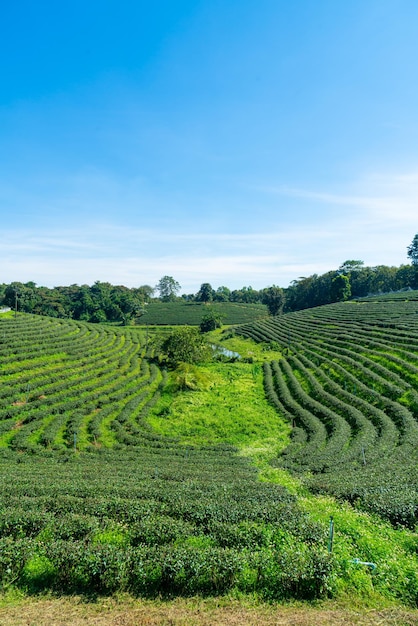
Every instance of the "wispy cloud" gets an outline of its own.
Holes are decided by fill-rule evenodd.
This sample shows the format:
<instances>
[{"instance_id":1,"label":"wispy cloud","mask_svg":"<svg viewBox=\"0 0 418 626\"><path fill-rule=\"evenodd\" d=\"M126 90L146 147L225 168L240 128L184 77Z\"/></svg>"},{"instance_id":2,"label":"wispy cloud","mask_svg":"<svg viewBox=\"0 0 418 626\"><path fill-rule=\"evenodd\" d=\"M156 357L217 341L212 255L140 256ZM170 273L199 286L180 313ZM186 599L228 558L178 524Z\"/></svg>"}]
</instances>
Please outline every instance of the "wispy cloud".
<instances>
[{"instance_id":1,"label":"wispy cloud","mask_svg":"<svg viewBox=\"0 0 418 626\"><path fill-rule=\"evenodd\" d=\"M417 222L418 191L418 172L414 171L405 174L372 174L359 181L351 184L348 189L344 189L339 192L332 192L325 190L314 190L283 185L275 186L268 186L260 188L263 192L283 197L297 198L310 201L315 205L329 205L346 207L356 210L356 216L364 222L372 221L377 217L384 218L390 221Z\"/></svg>"},{"instance_id":2,"label":"wispy cloud","mask_svg":"<svg viewBox=\"0 0 418 626\"><path fill-rule=\"evenodd\" d=\"M42 235L31 233L24 242L17 231L14 237L8 237L6 246L1 248L0 257L4 282L33 280L39 284L49 285L77 283L90 283L100 280L131 286L147 283L154 284L165 274L173 275L187 292L196 292L202 282L211 282L214 286L225 284L233 288L251 284L257 289L274 283L284 286L300 276L321 273L337 268L347 258L363 258L367 264L386 263L387 251L383 254L380 238L368 232L362 232L354 225L337 228L335 224L326 228L283 228L280 232L235 234L231 233L212 234L190 233L185 235L155 230L130 230L120 226L74 231L61 238L52 232Z\"/></svg>"},{"instance_id":3,"label":"wispy cloud","mask_svg":"<svg viewBox=\"0 0 418 626\"><path fill-rule=\"evenodd\" d=\"M336 269L345 259L360 258L368 265L398 265L407 262L406 249L417 229L418 172L409 174L373 175L339 189L316 190L286 186L267 186L258 190L258 200L263 209L263 220L237 220L238 228L229 222L214 220L209 229L197 218L194 222L189 216L162 220L158 218L145 221L134 211L139 195L124 195L127 207L123 214L100 212L90 214L87 210L90 194L79 200L86 216L75 219L70 211L61 222L59 213L49 224L44 218L30 227L10 223L1 233L0 262L2 282L33 280L39 284L51 286L59 284L86 283L102 280L124 285L154 284L165 274L173 275L187 292L196 292L202 282L211 282L215 287L223 283L233 289L247 284L259 288L275 283L284 286L299 277ZM265 202L266 196L280 198L280 210ZM117 193L117 185L112 183L113 192L109 202L110 207ZM69 197L69 205L76 205L76 198Z\"/></svg>"}]
</instances>

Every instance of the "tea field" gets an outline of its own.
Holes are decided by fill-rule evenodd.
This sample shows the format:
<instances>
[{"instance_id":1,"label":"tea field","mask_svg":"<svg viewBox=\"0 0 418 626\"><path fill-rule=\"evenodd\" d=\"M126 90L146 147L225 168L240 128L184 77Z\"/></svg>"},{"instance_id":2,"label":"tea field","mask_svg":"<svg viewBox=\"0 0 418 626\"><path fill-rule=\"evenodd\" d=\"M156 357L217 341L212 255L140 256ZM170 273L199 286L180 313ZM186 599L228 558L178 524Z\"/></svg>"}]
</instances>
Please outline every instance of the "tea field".
<instances>
[{"instance_id":1,"label":"tea field","mask_svg":"<svg viewBox=\"0 0 418 626\"><path fill-rule=\"evenodd\" d=\"M261 321L239 327L238 332L257 341L273 345L281 350L280 358L264 364L264 382L267 397L286 421L292 425L292 441L274 463L299 475L312 492L331 494L390 520L394 524L401 524L416 528L418 512L418 304L412 291L410 299L373 299L328 305Z\"/></svg>"},{"instance_id":2,"label":"tea field","mask_svg":"<svg viewBox=\"0 0 418 626\"><path fill-rule=\"evenodd\" d=\"M202 320L203 316L213 309L221 318L223 323L227 325L247 323L259 318L266 317L268 313L266 305L260 304L226 302L212 302L207 304L203 303L175 301L176 302L151 302L146 304L145 309L145 313L136 321L140 325L193 325L198 326Z\"/></svg>"},{"instance_id":3,"label":"tea field","mask_svg":"<svg viewBox=\"0 0 418 626\"><path fill-rule=\"evenodd\" d=\"M145 329L94 324L22 314L0 315L0 583L3 591L15 588L32 594L45 590L61 593L110 594L123 591L140 597L236 594L254 594L266 600L314 600L346 593L416 606L418 601L418 545L416 533L416 494L415 329L415 303L384 304L374 316L371 303L334 306L241 325L238 331L262 343L241 339L236 331L212 336L232 350L248 345L244 362L219 363L209 390L177 392L171 387L172 374L160 368L149 354L149 337ZM227 395L251 389L251 406L245 407L245 450L262 445L261 436L269 440L292 429L292 439L274 447L262 481L250 455L240 454L240 430L235 428L232 447L227 430L238 422L243 405ZM207 412L225 418L219 403L225 403L230 421L224 420L225 442L202 437ZM171 423L167 402L171 394L189 420L192 412L200 423L196 436L183 436L180 413ZM335 546L330 545L330 514L336 521ZM158 421L165 423L164 433L159 433ZM351 337L357 337L355 355ZM189 401L201 397L205 402Z\"/></svg>"}]
</instances>

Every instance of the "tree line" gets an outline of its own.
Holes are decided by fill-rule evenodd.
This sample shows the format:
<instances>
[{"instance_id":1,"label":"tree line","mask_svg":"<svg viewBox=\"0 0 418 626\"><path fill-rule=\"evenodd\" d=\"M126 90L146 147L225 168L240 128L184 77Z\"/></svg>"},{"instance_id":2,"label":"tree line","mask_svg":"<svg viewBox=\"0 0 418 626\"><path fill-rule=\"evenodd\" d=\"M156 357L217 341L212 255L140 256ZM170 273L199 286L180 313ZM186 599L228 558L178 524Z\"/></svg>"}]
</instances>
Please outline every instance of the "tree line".
<instances>
[{"instance_id":1,"label":"tree line","mask_svg":"<svg viewBox=\"0 0 418 626\"><path fill-rule=\"evenodd\" d=\"M276 315L282 312L290 312L345 300L405 289L418 289L418 234L407 251L413 264L398 267L381 265L375 266L365 266L362 260L347 260L336 270L330 271L321 275L315 274L295 280L285 289L274 285L257 291L250 286L233 291L224 286L213 289L210 283L203 283L196 294L177 296L180 286L170 289L170 277L163 277L162 300L171 301L182 299L192 302L214 302L265 303L271 315Z\"/></svg>"},{"instance_id":2,"label":"tree line","mask_svg":"<svg viewBox=\"0 0 418 626\"><path fill-rule=\"evenodd\" d=\"M93 285L80 285L60 286L52 288L38 286L33 282L22 283L18 282L0 285L0 301L2 305L23 312L44 315L57 318L67 318L92 322L117 322L127 325L144 312L144 304L151 299L154 289L146 285L136 288L128 288L124 286L115 286L105 282L96 281Z\"/></svg>"},{"instance_id":3,"label":"tree line","mask_svg":"<svg viewBox=\"0 0 418 626\"><path fill-rule=\"evenodd\" d=\"M93 285L74 285L50 288L38 286L33 282L0 284L0 304L24 312L94 322L132 323L146 312L146 304L154 300L165 302L179 301L209 303L214 302L261 303L266 305L271 316L293 311L369 295L418 288L418 233L406 250L411 264L398 267L381 265L370 267L360 260L347 260L337 269L320 275L316 274L306 277L300 277L285 288L274 285L258 290L248 286L233 290L223 285L215 289L208 282L202 283L197 293L179 295L182 286L171 276L163 276L155 287L144 285L134 288L112 285L107 282L96 281Z\"/></svg>"}]
</instances>

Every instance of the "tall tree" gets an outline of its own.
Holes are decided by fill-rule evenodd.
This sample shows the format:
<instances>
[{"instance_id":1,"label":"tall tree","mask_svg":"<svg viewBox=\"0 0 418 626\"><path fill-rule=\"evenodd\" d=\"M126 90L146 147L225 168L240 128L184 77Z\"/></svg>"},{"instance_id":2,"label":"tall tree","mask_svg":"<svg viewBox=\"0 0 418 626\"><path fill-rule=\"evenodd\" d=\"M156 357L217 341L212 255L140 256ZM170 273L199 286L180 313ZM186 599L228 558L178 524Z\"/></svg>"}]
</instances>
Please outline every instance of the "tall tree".
<instances>
[{"instance_id":1,"label":"tall tree","mask_svg":"<svg viewBox=\"0 0 418 626\"><path fill-rule=\"evenodd\" d=\"M418 266L418 234L416 234L411 244L408 246L407 251L407 256L411 259L412 265Z\"/></svg>"},{"instance_id":2,"label":"tall tree","mask_svg":"<svg viewBox=\"0 0 418 626\"><path fill-rule=\"evenodd\" d=\"M333 279L331 285L331 298L333 302L346 301L351 295L351 290L350 281L348 276L343 274L337 274Z\"/></svg>"},{"instance_id":3,"label":"tall tree","mask_svg":"<svg viewBox=\"0 0 418 626\"><path fill-rule=\"evenodd\" d=\"M199 302L207 303L213 301L214 291L212 287L209 283L203 283L200 287L199 291L196 295L196 300Z\"/></svg>"},{"instance_id":4,"label":"tall tree","mask_svg":"<svg viewBox=\"0 0 418 626\"><path fill-rule=\"evenodd\" d=\"M266 288L261 291L261 299L262 303L266 305L268 309L270 315L275 316L282 312L285 300L284 291L279 287L274 285Z\"/></svg>"},{"instance_id":5,"label":"tall tree","mask_svg":"<svg viewBox=\"0 0 418 626\"><path fill-rule=\"evenodd\" d=\"M343 274L348 275L352 272L361 270L364 266L364 262L361 260L347 260L340 266L338 271Z\"/></svg>"},{"instance_id":6,"label":"tall tree","mask_svg":"<svg viewBox=\"0 0 418 626\"><path fill-rule=\"evenodd\" d=\"M159 281L156 287L160 295L160 299L165 302L172 301L176 300L177 294L181 288L180 284L176 281L173 277L165 275Z\"/></svg>"}]
</instances>

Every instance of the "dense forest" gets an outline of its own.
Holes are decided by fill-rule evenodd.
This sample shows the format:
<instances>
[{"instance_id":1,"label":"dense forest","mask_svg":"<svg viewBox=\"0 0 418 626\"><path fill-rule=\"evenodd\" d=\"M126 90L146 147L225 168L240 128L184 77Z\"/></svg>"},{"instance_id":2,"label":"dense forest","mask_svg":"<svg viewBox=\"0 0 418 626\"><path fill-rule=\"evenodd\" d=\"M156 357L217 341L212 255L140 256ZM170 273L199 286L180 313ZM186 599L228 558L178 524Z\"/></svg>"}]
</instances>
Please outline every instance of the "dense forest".
<instances>
[{"instance_id":1,"label":"dense forest","mask_svg":"<svg viewBox=\"0 0 418 626\"><path fill-rule=\"evenodd\" d=\"M360 260L347 260L336 270L320 275L315 274L292 281L289 287L283 289L274 285L260 290L247 286L233 290L223 285L215 289L208 283L203 283L197 293L178 295L181 287L172 276L163 276L155 287L144 285L134 288L112 285L107 282L96 281L93 285L74 285L50 288L38 286L33 282L0 284L0 304L24 312L92 322L110 322L126 324L134 323L146 312L146 304L152 301L223 302L266 304L272 316L282 312L290 312L358 297L418 287L418 267L412 258L412 264L398 267L381 265L369 268Z\"/></svg>"}]
</instances>

